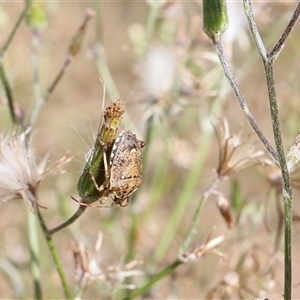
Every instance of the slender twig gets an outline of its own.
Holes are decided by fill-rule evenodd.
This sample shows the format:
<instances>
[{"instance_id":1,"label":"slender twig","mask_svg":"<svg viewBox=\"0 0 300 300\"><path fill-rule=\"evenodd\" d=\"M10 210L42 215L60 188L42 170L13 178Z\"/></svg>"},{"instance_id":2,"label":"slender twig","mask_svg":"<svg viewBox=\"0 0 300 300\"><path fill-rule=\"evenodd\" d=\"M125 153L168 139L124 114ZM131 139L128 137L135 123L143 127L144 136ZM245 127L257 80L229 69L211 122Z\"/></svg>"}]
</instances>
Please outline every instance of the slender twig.
<instances>
[{"instance_id":1,"label":"slender twig","mask_svg":"<svg viewBox=\"0 0 300 300\"><path fill-rule=\"evenodd\" d=\"M272 124L277 153L278 153L279 164L282 174L282 191L284 203L285 233L285 246L284 255L285 259L284 270L284 300L291 300L292 286L292 260L291 254L292 235L291 237L292 229L292 204L293 200L292 195L292 190L289 171L288 170L286 157L283 145L279 113L278 104L275 87L274 72L273 64L276 57L277 58L282 48L285 41L295 24L299 15L299 3L294 14L286 29L276 45L270 54L262 57L265 69L271 114ZM247 17L249 28L256 27L252 9L251 0L244 0L245 13ZM252 31L251 29L252 37L257 45L261 39L259 35L258 31Z\"/></svg>"},{"instance_id":2,"label":"slender twig","mask_svg":"<svg viewBox=\"0 0 300 300\"><path fill-rule=\"evenodd\" d=\"M34 0L30 0L28 1L27 1L26 5L18 19L7 40L3 47L1 48L0 53L0 61L3 61L3 57L4 58L13 39L22 21L31 5L33 4Z\"/></svg>"},{"instance_id":3,"label":"slender twig","mask_svg":"<svg viewBox=\"0 0 300 300\"><path fill-rule=\"evenodd\" d=\"M293 29L299 17L300 11L300 0L291 19L289 23L278 41L274 47L268 55L269 59L275 59L279 54L283 48L286 40Z\"/></svg>"},{"instance_id":4,"label":"slender twig","mask_svg":"<svg viewBox=\"0 0 300 300\"><path fill-rule=\"evenodd\" d=\"M88 23L95 14L93 10L87 8L86 13L83 22L77 31L70 43L68 53L67 53L65 61L60 70L47 90L44 97L44 101L48 100L52 94L54 90L60 81L66 70L70 64L74 59L77 55L81 47L84 35L85 35L86 28Z\"/></svg>"},{"instance_id":5,"label":"slender twig","mask_svg":"<svg viewBox=\"0 0 300 300\"><path fill-rule=\"evenodd\" d=\"M124 299L125 300L129 300L141 295L148 291L153 285L164 277L168 275L173 272L177 267L183 263L183 261L179 259L176 259L173 263L157 274L153 277L142 287L136 290Z\"/></svg>"},{"instance_id":6,"label":"slender twig","mask_svg":"<svg viewBox=\"0 0 300 300\"><path fill-rule=\"evenodd\" d=\"M55 233L70 225L80 217L86 209L87 207L88 206L80 205L77 210L72 217L71 217L63 223L56 227L47 231L47 234L51 236Z\"/></svg>"},{"instance_id":7,"label":"slender twig","mask_svg":"<svg viewBox=\"0 0 300 300\"><path fill-rule=\"evenodd\" d=\"M38 300L43 298L42 297L41 278L41 274L39 258L40 249L39 248L39 239L37 227L37 221L36 217L31 211L27 210L28 232L29 239L29 243L31 258L30 262L31 266L31 271L33 279L34 285L34 293L35 297L34 298Z\"/></svg>"},{"instance_id":8,"label":"slender twig","mask_svg":"<svg viewBox=\"0 0 300 300\"><path fill-rule=\"evenodd\" d=\"M287 165L286 157L283 145L279 115L276 92L275 87L274 76L273 61L268 61L264 62L265 70L266 74L270 105L271 111L273 132L277 151L279 158L279 163L282 174L283 185L282 188L284 204L285 224L285 264L284 273L285 271L284 279L284 300L291 300L292 280L292 262L291 258L292 228L292 204L293 200L292 195L292 189L291 185L290 176Z\"/></svg>"},{"instance_id":9,"label":"slender twig","mask_svg":"<svg viewBox=\"0 0 300 300\"><path fill-rule=\"evenodd\" d=\"M249 109L236 82L227 59L225 53L223 46L221 42L214 41L214 45L226 76L237 98L239 104L250 124L256 133L257 135L269 152L276 164L278 164L278 156L276 152L273 148L272 146L259 127Z\"/></svg>"},{"instance_id":10,"label":"slender twig","mask_svg":"<svg viewBox=\"0 0 300 300\"><path fill-rule=\"evenodd\" d=\"M14 108L14 102L11 88L6 75L5 72L3 65L3 63L0 59L0 78L3 85L3 87L5 91L8 102L11 119L13 123L13 124L17 124L17 119L16 114Z\"/></svg>"},{"instance_id":11,"label":"slender twig","mask_svg":"<svg viewBox=\"0 0 300 300\"><path fill-rule=\"evenodd\" d=\"M38 219L40 223L40 225L46 239L47 243L48 246L57 271L60 278L65 295L67 299L73 299L71 290L70 289L67 282L66 277L57 252L56 248L49 230L48 229L44 220L43 217L40 212L39 207L36 207L36 211Z\"/></svg>"},{"instance_id":12,"label":"slender twig","mask_svg":"<svg viewBox=\"0 0 300 300\"><path fill-rule=\"evenodd\" d=\"M38 62L39 56L40 40L40 36L39 32L33 31L32 34L32 53L31 58L33 70L33 79L34 101L34 105L32 110L28 121L28 125L32 125L35 121L37 117L41 107L44 101L41 95L40 85L39 80L39 70L38 66L39 66Z\"/></svg>"},{"instance_id":13,"label":"slender twig","mask_svg":"<svg viewBox=\"0 0 300 300\"><path fill-rule=\"evenodd\" d=\"M267 51L261 38L256 24L254 20L254 17L252 9L252 5L251 0L250 1L246 0L245 2L244 0L244 9L246 14L251 21L249 24L250 31L252 35L257 37L254 40L255 43L259 52L264 60L268 59L267 58Z\"/></svg>"},{"instance_id":14,"label":"slender twig","mask_svg":"<svg viewBox=\"0 0 300 300\"><path fill-rule=\"evenodd\" d=\"M72 59L73 57L69 55L67 55L66 59L60 70L56 76L52 83L47 90L46 95L45 93L44 101L47 101L51 96L54 90L60 81L68 67L72 61L74 59Z\"/></svg>"},{"instance_id":15,"label":"slender twig","mask_svg":"<svg viewBox=\"0 0 300 300\"><path fill-rule=\"evenodd\" d=\"M192 238L196 232L196 230L201 214L204 205L207 199L214 190L219 183L220 182L220 178L221 177L217 176L207 189L203 193L193 217L191 224L186 237L179 252L179 256L187 252Z\"/></svg>"}]
</instances>

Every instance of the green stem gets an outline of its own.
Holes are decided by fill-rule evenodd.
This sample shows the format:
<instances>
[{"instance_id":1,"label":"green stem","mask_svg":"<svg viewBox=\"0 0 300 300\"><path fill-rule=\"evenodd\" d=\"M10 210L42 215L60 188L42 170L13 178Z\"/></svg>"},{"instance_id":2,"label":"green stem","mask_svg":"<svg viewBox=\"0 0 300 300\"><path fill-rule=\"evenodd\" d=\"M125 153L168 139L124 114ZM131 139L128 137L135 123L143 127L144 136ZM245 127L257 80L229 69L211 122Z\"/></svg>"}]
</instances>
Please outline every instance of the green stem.
<instances>
[{"instance_id":1,"label":"green stem","mask_svg":"<svg viewBox=\"0 0 300 300\"><path fill-rule=\"evenodd\" d=\"M57 75L50 86L47 90L47 91L44 97L43 102L48 101L51 96L53 92L63 76L66 70L72 61L73 59L73 57L68 54L64 63Z\"/></svg>"},{"instance_id":2,"label":"green stem","mask_svg":"<svg viewBox=\"0 0 300 300\"><path fill-rule=\"evenodd\" d=\"M267 51L261 38L257 27L255 22L253 13L252 12L252 7L251 0L244 0L244 7L245 13L248 18L249 21L248 22L250 30L251 33L254 38L255 35L254 41L261 56L262 56L263 60L266 60L267 58Z\"/></svg>"},{"instance_id":3,"label":"green stem","mask_svg":"<svg viewBox=\"0 0 300 300\"><path fill-rule=\"evenodd\" d=\"M285 235L284 257L285 262L284 267L284 300L291 300L292 288L292 255L291 251L292 239L292 205L293 201L292 194L292 190L289 171L287 165L286 157L283 145L279 113L278 104L275 87L274 72L273 64L280 52L286 39L294 26L299 16L300 10L299 3L292 18L280 39L271 52L271 53L266 56L262 55L266 75L272 123L273 133L279 160L279 164L282 174L282 191L284 203ZM245 13L250 27L255 29L256 25L253 13L251 0L244 0ZM261 39L257 30L251 30L252 35L256 45Z\"/></svg>"},{"instance_id":4,"label":"green stem","mask_svg":"<svg viewBox=\"0 0 300 300\"><path fill-rule=\"evenodd\" d=\"M155 25L160 7L161 7L161 2L160 4L157 0L156 2L150 3L150 9L147 20L145 29L146 33L146 37L147 45L152 39L152 38L154 31Z\"/></svg>"},{"instance_id":5,"label":"green stem","mask_svg":"<svg viewBox=\"0 0 300 300\"><path fill-rule=\"evenodd\" d=\"M29 125L32 125L35 121L36 120L41 107L44 102L44 101L41 96L40 86L39 79L39 72L38 65L39 67L38 60L39 56L40 40L40 34L37 32L33 31L32 34L33 35L32 40L32 51L31 58L33 69L33 79L34 101L34 105L31 113L29 119Z\"/></svg>"},{"instance_id":6,"label":"green stem","mask_svg":"<svg viewBox=\"0 0 300 300\"><path fill-rule=\"evenodd\" d=\"M0 78L2 82L6 95L8 101L9 109L11 117L13 124L17 124L17 120L16 115L14 109L14 102L11 88L6 75L5 72L3 65L3 63L0 59Z\"/></svg>"},{"instance_id":7,"label":"green stem","mask_svg":"<svg viewBox=\"0 0 300 300\"><path fill-rule=\"evenodd\" d=\"M120 99L121 97L113 78L113 77L107 64L107 63L105 55L105 51L101 43L98 43L97 47L97 61L96 59L97 64L97 68L101 78L103 81L107 90L108 94L109 95L111 99ZM135 126L130 118L129 118L126 113L123 117L125 123L129 126L130 126L133 131L136 131Z\"/></svg>"},{"instance_id":8,"label":"green stem","mask_svg":"<svg viewBox=\"0 0 300 300\"><path fill-rule=\"evenodd\" d=\"M202 195L202 197L199 202L196 210L194 215L189 229L186 237L179 252L179 256L187 252L192 238L196 232L196 228L198 224L203 207L207 199L212 192L216 187L220 181L219 177L216 177L215 179Z\"/></svg>"},{"instance_id":9,"label":"green stem","mask_svg":"<svg viewBox=\"0 0 300 300\"><path fill-rule=\"evenodd\" d=\"M0 61L3 61L3 59L5 56L12 41L22 21L31 5L33 4L34 0L28 0L25 7L18 19L7 40L3 47L1 48L0 53Z\"/></svg>"},{"instance_id":10,"label":"green stem","mask_svg":"<svg viewBox=\"0 0 300 300\"><path fill-rule=\"evenodd\" d=\"M284 46L284 44L286 40L290 34L294 27L299 17L300 11L300 0L297 6L289 23L278 41L274 47L269 54L269 59L275 59L280 53Z\"/></svg>"},{"instance_id":11,"label":"green stem","mask_svg":"<svg viewBox=\"0 0 300 300\"><path fill-rule=\"evenodd\" d=\"M112 99L119 98L120 98L120 95L118 91L115 83L112 76L106 61L105 52L104 47L100 44L98 44L97 47L98 51L97 64L98 71L105 84L105 86L108 92L108 94Z\"/></svg>"},{"instance_id":12,"label":"green stem","mask_svg":"<svg viewBox=\"0 0 300 300\"><path fill-rule=\"evenodd\" d=\"M291 250L292 238L292 204L293 200L292 195L292 189L291 184L290 177L287 165L286 157L283 145L279 115L276 92L275 88L274 75L273 63L269 61L264 62L267 81L268 90L272 121L273 132L277 151L279 158L279 163L282 174L283 185L282 189L284 204L285 226L285 258L284 279L285 277L284 286L284 300L291 300L292 284L292 254Z\"/></svg>"},{"instance_id":13,"label":"green stem","mask_svg":"<svg viewBox=\"0 0 300 300\"><path fill-rule=\"evenodd\" d=\"M67 299L73 299L71 290L70 289L67 282L66 277L64 273L62 265L60 261L59 256L52 238L51 236L47 236L46 238L49 249L53 260L57 271L59 275L62 285L65 295Z\"/></svg>"},{"instance_id":14,"label":"green stem","mask_svg":"<svg viewBox=\"0 0 300 300\"><path fill-rule=\"evenodd\" d=\"M74 215L64 222L58 226L55 227L55 228L48 230L47 229L47 234L51 236L55 233L70 225L80 217L86 209L87 207L88 206L80 205L77 210L74 214Z\"/></svg>"},{"instance_id":15,"label":"green stem","mask_svg":"<svg viewBox=\"0 0 300 300\"><path fill-rule=\"evenodd\" d=\"M34 298L38 300L43 298L42 297L41 280L41 275L39 257L40 250L39 247L39 242L36 217L31 211L27 210L28 233L29 239L29 245L31 257L30 264L31 262L31 270L32 276L34 283L34 292L35 296Z\"/></svg>"},{"instance_id":16,"label":"green stem","mask_svg":"<svg viewBox=\"0 0 300 300\"><path fill-rule=\"evenodd\" d=\"M278 156L276 152L273 148L270 143L261 130L256 122L256 121L250 111L242 95L241 91L240 91L233 75L229 64L227 59L225 55L225 52L223 46L220 42L213 41L217 53L225 74L237 98L239 104L247 119L259 138L267 149L268 151L271 155L276 164L278 164Z\"/></svg>"},{"instance_id":17,"label":"green stem","mask_svg":"<svg viewBox=\"0 0 300 300\"><path fill-rule=\"evenodd\" d=\"M36 209L38 219L43 232L46 239L47 243L49 249L53 260L57 271L60 278L61 282L65 295L67 299L73 299L72 294L67 282L58 254L50 232L47 227L38 207Z\"/></svg>"},{"instance_id":18,"label":"green stem","mask_svg":"<svg viewBox=\"0 0 300 300\"><path fill-rule=\"evenodd\" d=\"M168 275L174 271L177 267L183 263L180 259L177 259L170 265L156 275L150 280L142 287L136 290L124 299L125 300L129 300L141 295L147 292L155 283L159 281L164 277Z\"/></svg>"}]
</instances>

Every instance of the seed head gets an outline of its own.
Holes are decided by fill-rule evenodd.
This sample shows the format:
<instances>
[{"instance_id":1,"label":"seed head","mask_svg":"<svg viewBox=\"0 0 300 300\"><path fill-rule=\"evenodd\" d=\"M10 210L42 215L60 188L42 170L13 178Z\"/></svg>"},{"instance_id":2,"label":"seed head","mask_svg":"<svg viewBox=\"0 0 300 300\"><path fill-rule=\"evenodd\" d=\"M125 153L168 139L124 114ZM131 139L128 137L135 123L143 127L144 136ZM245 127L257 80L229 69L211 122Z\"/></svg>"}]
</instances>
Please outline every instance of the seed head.
<instances>
[{"instance_id":1,"label":"seed head","mask_svg":"<svg viewBox=\"0 0 300 300\"><path fill-rule=\"evenodd\" d=\"M37 202L37 193L39 185L48 174L57 173L63 165L69 162L71 158L67 155L63 157L55 164L47 168L46 167L48 159L47 155L42 158L38 161L31 146L31 141L27 138L28 131L19 135L15 134L11 135L1 135L0 140L0 203L2 203L10 200L23 199L30 210L34 212Z\"/></svg>"},{"instance_id":2,"label":"seed head","mask_svg":"<svg viewBox=\"0 0 300 300\"><path fill-rule=\"evenodd\" d=\"M253 141L249 134L245 140L242 139L242 130L237 134L230 134L227 120L220 118L215 122L214 127L218 142L219 146L219 163L217 171L220 177L228 177L237 172L245 168L253 165L258 164L264 155L264 151L258 150L255 149Z\"/></svg>"}]
</instances>

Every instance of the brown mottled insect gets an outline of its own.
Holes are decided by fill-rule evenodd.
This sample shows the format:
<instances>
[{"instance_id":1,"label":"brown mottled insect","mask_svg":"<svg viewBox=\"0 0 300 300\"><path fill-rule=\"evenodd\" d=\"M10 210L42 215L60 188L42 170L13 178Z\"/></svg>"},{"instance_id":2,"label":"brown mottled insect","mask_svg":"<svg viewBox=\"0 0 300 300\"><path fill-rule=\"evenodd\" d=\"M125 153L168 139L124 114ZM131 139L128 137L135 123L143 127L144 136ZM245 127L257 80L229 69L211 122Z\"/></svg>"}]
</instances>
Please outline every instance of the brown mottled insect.
<instances>
[{"instance_id":1,"label":"brown mottled insect","mask_svg":"<svg viewBox=\"0 0 300 300\"><path fill-rule=\"evenodd\" d=\"M106 154L104 159L105 161L104 165L105 167L107 180L100 186L98 186L95 178L91 175L95 186L98 191L103 193L103 195L99 200L101 206L93 206L86 203L80 202L79 203L84 206L99 207L110 207L114 205L119 205L123 207L127 206L130 195L137 189L139 188L142 183L142 154L141 149L145 146L145 142L138 140L135 134L129 130L123 130L118 136L111 150L111 154L107 162L106 159ZM110 194L113 194L113 202L111 206L105 206L106 200ZM77 199L71 198L77 202Z\"/></svg>"},{"instance_id":2,"label":"brown mottled insect","mask_svg":"<svg viewBox=\"0 0 300 300\"><path fill-rule=\"evenodd\" d=\"M114 194L114 203L123 207L127 206L130 195L137 189L139 188L142 183L142 154L141 149L145 146L145 142L138 140L135 134L129 130L123 130L117 138L112 149L109 164L109 191Z\"/></svg>"}]
</instances>

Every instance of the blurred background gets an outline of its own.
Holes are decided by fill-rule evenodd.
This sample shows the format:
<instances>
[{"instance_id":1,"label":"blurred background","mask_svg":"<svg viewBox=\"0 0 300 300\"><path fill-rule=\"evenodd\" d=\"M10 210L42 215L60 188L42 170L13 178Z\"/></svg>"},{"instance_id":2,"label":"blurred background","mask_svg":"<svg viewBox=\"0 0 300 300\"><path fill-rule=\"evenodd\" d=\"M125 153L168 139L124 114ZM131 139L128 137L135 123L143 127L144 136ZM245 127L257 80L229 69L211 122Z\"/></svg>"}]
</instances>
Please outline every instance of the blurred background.
<instances>
[{"instance_id":1,"label":"blurred background","mask_svg":"<svg viewBox=\"0 0 300 300\"><path fill-rule=\"evenodd\" d=\"M237 134L247 142L253 132L246 120L224 75L210 41L202 29L202 3L185 1L87 1L40 1L39 5L44 14L41 31L35 33L23 22L9 48L4 64L20 114L25 120L34 107L33 59L37 57L40 89L43 96L63 65L72 39L85 18L87 8L93 9L97 15L88 23L80 51L74 58L49 99L43 105L33 126L33 145L37 158L49 153L49 163L56 161L68 151L75 157L66 167L66 174L45 178L38 192L40 204L46 207L42 212L50 229L59 224L76 212L77 205L69 196L77 197L76 184L85 163L85 155L93 145L102 116L103 81L106 86L105 106L120 97L126 99L126 112L120 128L133 130L139 138L148 141L145 149L143 184L125 208L115 207L110 209L90 208L71 226L53 236L69 283L74 289L77 283L73 253L78 242L87 247L91 257L97 257L97 267L104 276L90 281L85 287L82 299L121 299L126 293L126 284L141 286L153 275L165 268L176 259L202 194L216 176L220 150L211 122L220 116L228 120L231 134ZM206 202L190 247L191 251L217 236L225 235L224 241L216 247L220 253L211 252L196 260L180 266L170 275L159 281L145 297L151 299L248 299L255 297L281 298L283 291L283 269L282 200L277 193L280 188L274 169L251 167L234 174L220 183L216 189L228 202L233 225L229 226L218 209L217 196L211 195ZM236 79L255 119L274 146L266 84L262 62L249 34L241 1L229 2L229 26L223 40ZM0 213L0 298L32 298L33 294L26 223L26 207L21 200L2 203ZM275 75L285 148L289 149L299 129L299 39L300 29L297 25L276 63ZM254 12L261 35L269 52L285 29L295 7L294 1L254 2ZM63 290L42 233L40 237L42 278L44 298L58 299L63 297ZM298 254L300 249L298 217L300 210L297 187L297 169L292 180L294 180L293 274L294 278L293 299L300 298L300 258ZM0 45L4 45L24 6L22 2L1 1L0 6ZM3 90L1 86L0 131L6 133L13 130ZM124 272L126 266L137 272L129 280ZM260 141L254 136L255 149L265 150ZM99 233L102 237L101 249L94 252ZM126 265L129 261L134 262L131 267ZM33 54L38 49L38 56Z\"/></svg>"}]
</instances>

